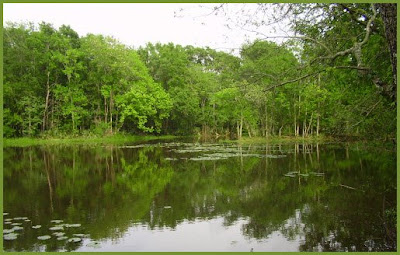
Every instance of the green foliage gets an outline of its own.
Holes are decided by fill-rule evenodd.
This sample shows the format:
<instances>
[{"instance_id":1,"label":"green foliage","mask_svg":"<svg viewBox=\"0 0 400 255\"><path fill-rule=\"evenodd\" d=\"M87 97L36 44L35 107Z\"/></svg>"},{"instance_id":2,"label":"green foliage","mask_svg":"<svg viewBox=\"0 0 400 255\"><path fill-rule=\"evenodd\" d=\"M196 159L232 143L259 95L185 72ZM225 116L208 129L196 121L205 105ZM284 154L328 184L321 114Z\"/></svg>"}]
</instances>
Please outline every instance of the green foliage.
<instances>
[{"instance_id":1,"label":"green foliage","mask_svg":"<svg viewBox=\"0 0 400 255\"><path fill-rule=\"evenodd\" d=\"M172 103L168 94L163 90L161 86L149 79L150 80L141 80L134 83L129 91L117 99L117 104L121 110L121 115L120 122L125 126L132 122L140 131L151 133L153 132L160 133L162 124L162 120L168 117L172 106Z\"/></svg>"},{"instance_id":2,"label":"green foliage","mask_svg":"<svg viewBox=\"0 0 400 255\"><path fill-rule=\"evenodd\" d=\"M390 63L381 21L378 16L368 40L362 46L360 55L350 53L329 59L330 54L352 46L365 34L365 23L361 20L356 21L353 16L364 12L367 18L371 16L371 7L367 4L294 4L289 11L298 15L307 10L311 17L321 15L317 20L302 16L297 19L289 19L293 30L305 37L299 41L292 40L282 44L261 40L250 42L242 46L239 57L207 48L156 43L134 50L109 37L91 34L81 37L70 27L64 25L57 29L50 24L42 23L36 27L32 24L7 24L4 28L4 137L86 135L106 135L123 131L129 133L186 134L198 134L203 136L248 137L261 136L327 136L394 137L396 128L394 103L380 94L373 84L378 81L382 84L393 83ZM364 70L337 67L354 67L361 64L369 66Z\"/></svg>"}]
</instances>

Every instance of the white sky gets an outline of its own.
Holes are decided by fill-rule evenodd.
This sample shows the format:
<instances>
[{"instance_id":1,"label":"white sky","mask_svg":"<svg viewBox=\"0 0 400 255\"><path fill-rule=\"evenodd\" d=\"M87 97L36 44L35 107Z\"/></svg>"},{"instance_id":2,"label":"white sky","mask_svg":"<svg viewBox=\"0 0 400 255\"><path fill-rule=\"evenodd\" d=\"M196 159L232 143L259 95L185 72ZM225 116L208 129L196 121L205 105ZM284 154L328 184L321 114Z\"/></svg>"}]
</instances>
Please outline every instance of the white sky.
<instances>
[{"instance_id":1,"label":"white sky","mask_svg":"<svg viewBox=\"0 0 400 255\"><path fill-rule=\"evenodd\" d=\"M14 22L33 22L37 24L43 21L53 24L56 29L63 24L71 26L80 36L84 36L88 33L110 35L127 45L137 47L142 46L149 42L154 43L158 42L165 43L172 42L176 44L197 46L202 47L207 46L217 49L227 51L233 48L239 48L248 39L255 40L255 35L239 29L231 30L225 27L226 19L223 15L206 15L215 4L201 4L207 8L199 8L200 4L185 3L178 4L138 3L53 3L3 3L3 16L4 24L9 21ZM183 17L175 17L174 12L178 12L183 8Z\"/></svg>"}]
</instances>

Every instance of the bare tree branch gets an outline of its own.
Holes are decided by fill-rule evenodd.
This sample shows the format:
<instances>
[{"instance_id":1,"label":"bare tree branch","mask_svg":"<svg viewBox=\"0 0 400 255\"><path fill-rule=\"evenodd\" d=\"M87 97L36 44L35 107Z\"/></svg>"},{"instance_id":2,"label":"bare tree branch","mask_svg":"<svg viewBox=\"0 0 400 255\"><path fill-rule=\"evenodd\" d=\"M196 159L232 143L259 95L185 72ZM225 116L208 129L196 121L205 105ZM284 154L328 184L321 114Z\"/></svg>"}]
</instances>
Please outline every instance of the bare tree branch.
<instances>
[{"instance_id":1,"label":"bare tree branch","mask_svg":"<svg viewBox=\"0 0 400 255\"><path fill-rule=\"evenodd\" d=\"M372 69L368 67L356 66L334 66L334 68L339 69L354 69L362 71L369 71Z\"/></svg>"},{"instance_id":2,"label":"bare tree branch","mask_svg":"<svg viewBox=\"0 0 400 255\"><path fill-rule=\"evenodd\" d=\"M367 117L376 107L382 100L382 98L380 98L369 110L365 115L364 117ZM367 118L362 118L360 121L352 125L351 127L357 126L358 125L366 119Z\"/></svg>"},{"instance_id":3,"label":"bare tree branch","mask_svg":"<svg viewBox=\"0 0 400 255\"><path fill-rule=\"evenodd\" d=\"M325 71L326 70L322 70L309 74L307 74L305 75L292 80L286 81L279 84L274 85L269 87L264 90L265 91L267 91L275 88L278 87L291 83L293 83L306 78L312 76L313 76Z\"/></svg>"}]
</instances>

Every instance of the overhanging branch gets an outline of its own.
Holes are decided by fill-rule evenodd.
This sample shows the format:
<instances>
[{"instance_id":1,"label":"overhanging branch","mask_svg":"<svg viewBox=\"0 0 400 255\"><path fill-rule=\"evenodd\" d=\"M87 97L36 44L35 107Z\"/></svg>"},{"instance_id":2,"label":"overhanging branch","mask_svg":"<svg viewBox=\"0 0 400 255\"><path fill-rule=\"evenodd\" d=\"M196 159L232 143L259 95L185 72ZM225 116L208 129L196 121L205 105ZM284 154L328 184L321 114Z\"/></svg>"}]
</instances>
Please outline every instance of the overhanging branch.
<instances>
[{"instance_id":1,"label":"overhanging branch","mask_svg":"<svg viewBox=\"0 0 400 255\"><path fill-rule=\"evenodd\" d=\"M287 84L296 82L309 77L312 76L313 76L325 71L326 70L320 70L322 71L313 72L315 73L307 74L305 75L292 80L286 81L279 84L274 85L269 87L264 90L265 91L267 91Z\"/></svg>"}]
</instances>

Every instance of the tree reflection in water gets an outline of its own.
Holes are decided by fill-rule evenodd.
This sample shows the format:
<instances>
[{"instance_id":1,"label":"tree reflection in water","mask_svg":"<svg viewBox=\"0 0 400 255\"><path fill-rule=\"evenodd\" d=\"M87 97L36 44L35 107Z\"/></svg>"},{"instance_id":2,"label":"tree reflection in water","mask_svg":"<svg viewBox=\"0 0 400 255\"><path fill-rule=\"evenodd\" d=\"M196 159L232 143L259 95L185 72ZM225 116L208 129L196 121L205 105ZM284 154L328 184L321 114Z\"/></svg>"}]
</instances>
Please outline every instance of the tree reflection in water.
<instances>
[{"instance_id":1,"label":"tree reflection in water","mask_svg":"<svg viewBox=\"0 0 400 255\"><path fill-rule=\"evenodd\" d=\"M177 154L172 148L179 148L180 144L165 146L151 145L131 147L49 146L4 149L4 211L13 217L25 215L35 224L44 225L39 231L27 226L15 241L4 241L4 248L8 251L70 251L79 249L84 243L74 244L52 240L46 242L38 241L37 236L47 234L51 219L62 219L66 222L83 224L79 230L100 243L110 240L118 246L131 227L139 224L146 227L147 231L168 231L176 229L182 222L206 221L223 217L223 226L232 226L241 222L241 234L249 239L266 240L279 233L289 240L298 240L298 251L343 251L396 250L396 163L394 150L376 149L355 144L333 144L247 145L234 148L239 153L234 157L216 160L190 160L196 153ZM289 172L296 172L294 177L284 176ZM261 155L256 157L245 156L250 153ZM287 155L276 158L268 155Z\"/></svg>"}]
</instances>

